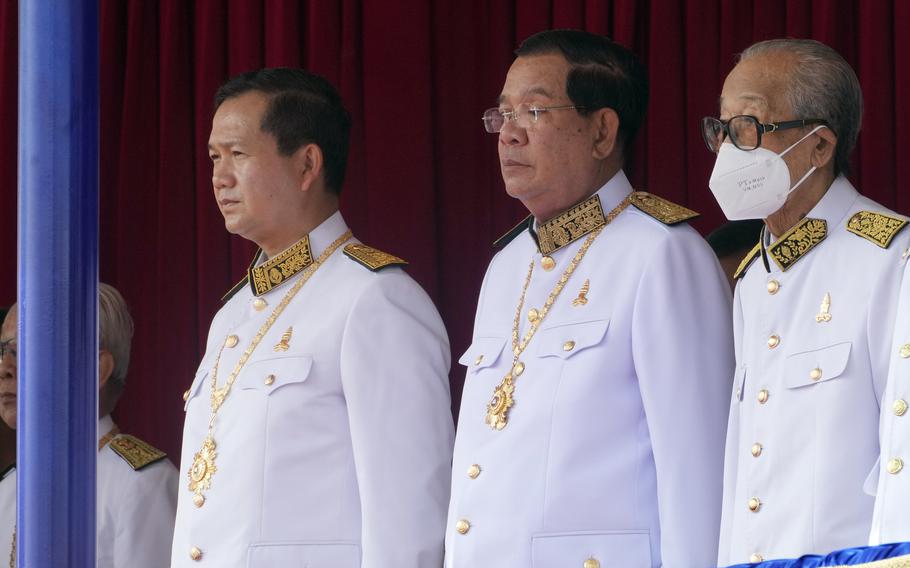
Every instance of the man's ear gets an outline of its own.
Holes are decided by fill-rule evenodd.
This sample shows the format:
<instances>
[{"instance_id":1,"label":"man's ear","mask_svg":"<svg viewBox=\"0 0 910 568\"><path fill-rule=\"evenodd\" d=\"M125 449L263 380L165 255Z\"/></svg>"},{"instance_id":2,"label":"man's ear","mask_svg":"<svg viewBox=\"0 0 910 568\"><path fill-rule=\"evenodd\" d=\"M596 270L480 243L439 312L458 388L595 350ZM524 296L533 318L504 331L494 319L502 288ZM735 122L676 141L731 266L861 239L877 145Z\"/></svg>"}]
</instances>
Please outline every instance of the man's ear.
<instances>
[{"instance_id":1,"label":"man's ear","mask_svg":"<svg viewBox=\"0 0 910 568\"><path fill-rule=\"evenodd\" d=\"M113 356L109 351L102 349L99 353L99 362L98 366L99 378L99 391L104 389L114 370L114 360Z\"/></svg>"},{"instance_id":2,"label":"man's ear","mask_svg":"<svg viewBox=\"0 0 910 568\"><path fill-rule=\"evenodd\" d=\"M836 152L837 136L831 128L822 127L813 134L817 135L816 142L812 149L811 160L811 164L818 168L822 168L835 160Z\"/></svg>"},{"instance_id":3,"label":"man's ear","mask_svg":"<svg viewBox=\"0 0 910 568\"><path fill-rule=\"evenodd\" d=\"M308 191L314 184L322 176L324 167L324 157L321 148L314 143L303 144L294 154L293 159L294 168L300 176L300 187L302 191Z\"/></svg>"},{"instance_id":4,"label":"man's ear","mask_svg":"<svg viewBox=\"0 0 910 568\"><path fill-rule=\"evenodd\" d=\"M617 146L619 123L619 119L615 110L611 108L604 108L596 110L592 115L594 122L594 142L592 154L595 159L602 160L608 157L617 150Z\"/></svg>"}]
</instances>

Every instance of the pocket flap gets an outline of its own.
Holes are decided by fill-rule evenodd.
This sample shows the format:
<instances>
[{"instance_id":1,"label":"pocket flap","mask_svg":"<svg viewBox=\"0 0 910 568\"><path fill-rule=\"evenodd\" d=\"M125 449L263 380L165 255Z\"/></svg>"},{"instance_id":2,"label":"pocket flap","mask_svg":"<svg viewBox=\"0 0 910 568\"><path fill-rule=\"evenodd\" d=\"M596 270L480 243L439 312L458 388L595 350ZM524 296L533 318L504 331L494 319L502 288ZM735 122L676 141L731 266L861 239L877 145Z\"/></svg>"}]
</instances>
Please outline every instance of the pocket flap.
<instances>
[{"instance_id":1,"label":"pocket flap","mask_svg":"<svg viewBox=\"0 0 910 568\"><path fill-rule=\"evenodd\" d=\"M532 568L561 568L587 565L586 561L590 559L596 560L602 567L648 568L652 567L649 535L647 530L630 530L623 531L540 534L533 536L532 545Z\"/></svg>"},{"instance_id":2,"label":"pocket flap","mask_svg":"<svg viewBox=\"0 0 910 568\"><path fill-rule=\"evenodd\" d=\"M237 387L244 390L260 390L269 394L284 386L303 382L308 378L313 362L312 356L298 355L261 359L249 364L238 380Z\"/></svg>"},{"instance_id":3,"label":"pocket flap","mask_svg":"<svg viewBox=\"0 0 910 568\"><path fill-rule=\"evenodd\" d=\"M588 348L599 344L603 339L609 326L609 319L604 319L584 322L577 322L562 324L540 330L536 339L532 340L537 342L537 355L541 357L558 357L566 359Z\"/></svg>"},{"instance_id":4,"label":"pocket flap","mask_svg":"<svg viewBox=\"0 0 910 568\"><path fill-rule=\"evenodd\" d=\"M507 339L500 337L476 337L465 353L461 356L458 362L467 367L469 372L475 372L495 364L504 348Z\"/></svg>"},{"instance_id":5,"label":"pocket flap","mask_svg":"<svg viewBox=\"0 0 910 568\"><path fill-rule=\"evenodd\" d=\"M784 363L784 372L785 386L792 389L823 382L837 378L842 374L846 367L851 349L851 342L844 342L819 349L791 354L786 359Z\"/></svg>"}]
</instances>

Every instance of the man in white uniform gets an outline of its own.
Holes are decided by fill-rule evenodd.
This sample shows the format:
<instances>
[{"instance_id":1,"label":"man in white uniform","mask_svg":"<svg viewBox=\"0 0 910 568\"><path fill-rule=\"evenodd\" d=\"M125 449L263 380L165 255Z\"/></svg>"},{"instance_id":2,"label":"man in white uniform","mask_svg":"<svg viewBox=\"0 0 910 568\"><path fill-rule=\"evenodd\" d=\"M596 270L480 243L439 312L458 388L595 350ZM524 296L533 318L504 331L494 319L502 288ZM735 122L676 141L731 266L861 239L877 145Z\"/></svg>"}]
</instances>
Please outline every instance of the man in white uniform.
<instances>
[{"instance_id":1,"label":"man in white uniform","mask_svg":"<svg viewBox=\"0 0 910 568\"><path fill-rule=\"evenodd\" d=\"M861 121L862 97L857 78L847 63L832 49L812 40L772 40L749 47L725 81L720 102L720 119L704 118L703 132L708 148L719 153L709 186L729 219L764 218L762 239L740 265L734 303L736 370L727 436L722 529L718 565L827 553L867 542L874 503L863 487L879 456L878 434L879 407L885 383L902 253L907 247L906 220L857 193L845 176Z\"/></svg>"},{"instance_id":2,"label":"man in white uniform","mask_svg":"<svg viewBox=\"0 0 910 568\"><path fill-rule=\"evenodd\" d=\"M441 562L453 433L448 382L449 348L445 329L429 297L401 268L404 261L355 241L337 208L344 175L350 120L334 88L321 78L297 69L265 69L236 76L218 90L209 150L213 165L213 189L228 231L255 242L260 248L245 280L238 285L212 322L206 352L187 394L179 501L172 556L172 567L436 568Z\"/></svg>"},{"instance_id":3,"label":"man in white uniform","mask_svg":"<svg viewBox=\"0 0 910 568\"><path fill-rule=\"evenodd\" d=\"M881 443L880 470L877 487L870 544L877 544L910 541L910 440L910 416L907 409L910 404L910 261L910 248L906 248L901 256L904 272L891 349L889 373L881 408Z\"/></svg>"},{"instance_id":4,"label":"man in white uniform","mask_svg":"<svg viewBox=\"0 0 910 568\"><path fill-rule=\"evenodd\" d=\"M132 436L121 434L110 416L124 388L129 364L133 322L124 299L113 287L102 283L99 287L99 407L97 481L97 567L102 568L162 568L168 566L169 544L172 538L177 494L177 471L163 452ZM16 362L17 306L13 305L0 330L0 418L13 429L17 423L16 394L17 369ZM15 528L16 476L14 471L0 481L0 561L6 558L3 547L9 542L11 555Z\"/></svg>"},{"instance_id":5,"label":"man in white uniform","mask_svg":"<svg viewBox=\"0 0 910 568\"><path fill-rule=\"evenodd\" d=\"M480 294L472 344L460 361L467 369L454 457L452 492L446 536L447 568L597 568L601 566L691 568L714 566L718 531L724 429L733 364L729 289L715 257L703 239L684 222L695 213L650 194L634 191L621 168L631 138L642 121L648 99L645 72L631 53L608 39L582 31L545 31L524 41L506 78L498 106L483 115L488 133L496 133L506 191L523 203L532 214L500 242L504 247L490 263Z\"/></svg>"}]
</instances>

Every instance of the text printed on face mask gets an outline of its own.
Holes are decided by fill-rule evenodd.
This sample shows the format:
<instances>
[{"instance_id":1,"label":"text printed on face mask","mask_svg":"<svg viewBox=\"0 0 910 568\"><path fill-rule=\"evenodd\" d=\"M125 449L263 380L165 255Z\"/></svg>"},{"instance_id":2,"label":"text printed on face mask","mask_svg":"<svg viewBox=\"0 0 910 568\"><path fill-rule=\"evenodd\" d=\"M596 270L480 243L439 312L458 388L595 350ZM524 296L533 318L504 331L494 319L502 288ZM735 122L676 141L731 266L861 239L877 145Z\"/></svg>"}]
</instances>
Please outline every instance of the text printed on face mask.
<instances>
[{"instance_id":1,"label":"text printed on face mask","mask_svg":"<svg viewBox=\"0 0 910 568\"><path fill-rule=\"evenodd\" d=\"M750 192L754 190L763 186L765 180L765 176L758 176L760 177L753 178L746 180L741 180L737 182L738 188L744 192Z\"/></svg>"}]
</instances>

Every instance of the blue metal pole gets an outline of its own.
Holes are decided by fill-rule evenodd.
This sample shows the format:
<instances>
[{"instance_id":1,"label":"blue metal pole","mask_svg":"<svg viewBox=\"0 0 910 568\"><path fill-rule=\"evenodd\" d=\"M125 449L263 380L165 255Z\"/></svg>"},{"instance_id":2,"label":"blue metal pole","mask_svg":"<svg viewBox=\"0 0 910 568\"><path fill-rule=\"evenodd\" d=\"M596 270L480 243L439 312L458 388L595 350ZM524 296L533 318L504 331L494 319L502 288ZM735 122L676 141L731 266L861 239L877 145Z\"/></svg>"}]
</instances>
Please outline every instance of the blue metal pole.
<instances>
[{"instance_id":1,"label":"blue metal pole","mask_svg":"<svg viewBox=\"0 0 910 568\"><path fill-rule=\"evenodd\" d=\"M97 421L98 127L98 0L21 0L19 6L19 212L18 285L19 307L18 352L18 566L32 568L95 567Z\"/></svg>"}]
</instances>

